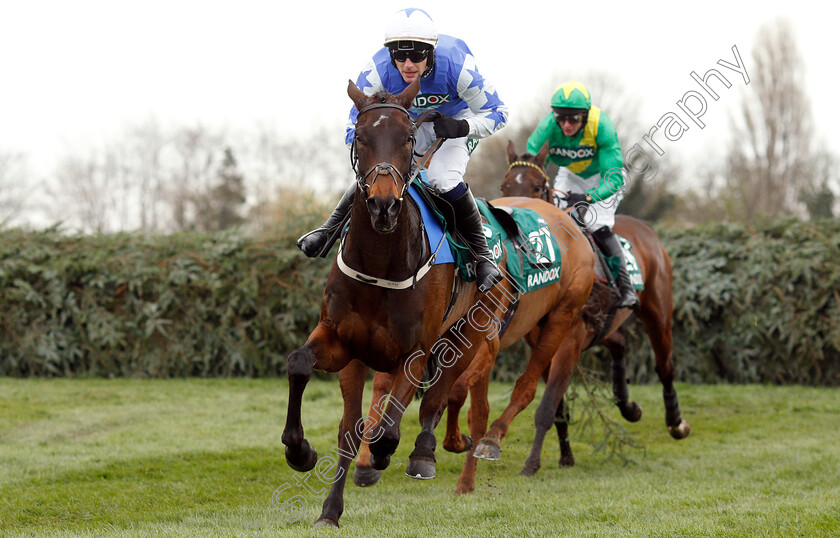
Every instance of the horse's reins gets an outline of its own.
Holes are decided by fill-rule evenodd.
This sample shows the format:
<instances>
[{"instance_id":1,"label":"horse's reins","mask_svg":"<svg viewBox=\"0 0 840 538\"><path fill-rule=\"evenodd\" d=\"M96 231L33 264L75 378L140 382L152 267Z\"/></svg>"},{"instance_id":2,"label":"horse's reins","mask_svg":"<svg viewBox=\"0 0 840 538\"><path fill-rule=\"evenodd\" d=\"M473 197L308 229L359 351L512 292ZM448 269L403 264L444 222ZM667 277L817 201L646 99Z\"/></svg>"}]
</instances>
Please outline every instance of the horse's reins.
<instances>
[{"instance_id":1,"label":"horse's reins","mask_svg":"<svg viewBox=\"0 0 840 538\"><path fill-rule=\"evenodd\" d=\"M543 168L536 164L526 161L512 161L509 166L508 171L517 166L526 166L538 170L544 180L543 182L541 192L542 194L540 198L551 203L550 196L551 189L550 184L550 180Z\"/></svg>"},{"instance_id":2,"label":"horse's reins","mask_svg":"<svg viewBox=\"0 0 840 538\"><path fill-rule=\"evenodd\" d=\"M376 164L363 174L358 171L358 158L355 137L351 145L351 163L356 175L357 185L364 197L368 198L368 191L380 175L390 175L398 187L397 177L403 183L398 201L402 201L410 185L432 157L444 140L438 137L421 158L415 163L414 168L406 179L393 163L381 162ZM417 271L414 275L401 281L394 281L368 275L351 268L344 261L340 244L337 260L338 267L345 275L364 283L390 289L403 289L414 286L431 268L436 260L437 254L447 237L443 234L435 250ZM411 116L405 108L399 105L390 103L377 103L364 108L358 113L357 118L368 111L381 108L394 108L403 112L410 120ZM428 119L436 111L430 110L420 116L416 122L412 122L411 152L413 155L416 142L415 134L417 127ZM373 181L368 185L367 181L370 175L374 175Z\"/></svg>"}]
</instances>

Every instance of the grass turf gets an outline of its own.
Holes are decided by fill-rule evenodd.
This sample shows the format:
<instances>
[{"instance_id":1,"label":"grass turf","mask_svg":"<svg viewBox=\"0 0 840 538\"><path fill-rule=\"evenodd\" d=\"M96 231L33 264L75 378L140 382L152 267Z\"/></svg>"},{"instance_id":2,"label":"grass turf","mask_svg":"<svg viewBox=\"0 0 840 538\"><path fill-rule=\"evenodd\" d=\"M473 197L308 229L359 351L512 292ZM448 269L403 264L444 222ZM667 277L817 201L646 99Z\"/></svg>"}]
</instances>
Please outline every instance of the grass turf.
<instances>
[{"instance_id":1,"label":"grass turf","mask_svg":"<svg viewBox=\"0 0 840 538\"><path fill-rule=\"evenodd\" d=\"M517 418L504 442L501 462L479 462L475 493L465 496L452 495L464 456L443 452L440 443L444 426L438 427L437 479L416 482L403 474L417 431L417 402L410 407L403 424L401 445L378 485L359 489L348 480L340 532L342 536L781 536L826 536L840 534L840 400L836 388L678 385L683 417L693 426L686 440L672 441L664 426L664 411L659 386L631 386L631 395L646 413L638 424L625 424L614 408L608 411L644 448L625 448L625 459L594 452L587 440L572 434L577 466L559 470L556 436L549 433L543 452L543 467L534 479L517 476L533 439L533 404ZM0 531L6 536L320 536L333 531L311 528L328 487L313 470L305 486L286 464L280 439L286 410L287 382L275 379L179 380L0 380ZM303 417L307 436L324 458L335 445L341 402L336 381L313 380L307 388ZM513 385L497 383L491 386L491 421L502 411Z\"/></svg>"}]
</instances>

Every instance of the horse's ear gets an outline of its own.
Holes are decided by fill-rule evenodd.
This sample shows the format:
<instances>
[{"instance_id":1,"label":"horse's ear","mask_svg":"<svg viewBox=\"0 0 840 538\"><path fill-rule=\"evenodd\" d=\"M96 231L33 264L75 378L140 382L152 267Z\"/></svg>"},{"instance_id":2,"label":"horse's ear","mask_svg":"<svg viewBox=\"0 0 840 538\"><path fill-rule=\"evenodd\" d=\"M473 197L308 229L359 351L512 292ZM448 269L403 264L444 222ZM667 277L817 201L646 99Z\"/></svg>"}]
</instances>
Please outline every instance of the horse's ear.
<instances>
[{"instance_id":1,"label":"horse's ear","mask_svg":"<svg viewBox=\"0 0 840 538\"><path fill-rule=\"evenodd\" d=\"M516 153L513 141L509 140L507 147L508 164L512 163L518 159L518 155Z\"/></svg>"},{"instance_id":2,"label":"horse's ear","mask_svg":"<svg viewBox=\"0 0 840 538\"><path fill-rule=\"evenodd\" d=\"M348 80L348 94L358 110L364 109L364 104L367 98L367 97L356 85L352 80Z\"/></svg>"},{"instance_id":3,"label":"horse's ear","mask_svg":"<svg viewBox=\"0 0 840 538\"><path fill-rule=\"evenodd\" d=\"M549 143L547 140L539 151L536 157L536 164L542 167L545 165L545 162L549 152Z\"/></svg>"},{"instance_id":4,"label":"horse's ear","mask_svg":"<svg viewBox=\"0 0 840 538\"><path fill-rule=\"evenodd\" d=\"M418 77L401 93L397 97L398 104L404 108L409 109L420 88L420 77Z\"/></svg>"}]
</instances>

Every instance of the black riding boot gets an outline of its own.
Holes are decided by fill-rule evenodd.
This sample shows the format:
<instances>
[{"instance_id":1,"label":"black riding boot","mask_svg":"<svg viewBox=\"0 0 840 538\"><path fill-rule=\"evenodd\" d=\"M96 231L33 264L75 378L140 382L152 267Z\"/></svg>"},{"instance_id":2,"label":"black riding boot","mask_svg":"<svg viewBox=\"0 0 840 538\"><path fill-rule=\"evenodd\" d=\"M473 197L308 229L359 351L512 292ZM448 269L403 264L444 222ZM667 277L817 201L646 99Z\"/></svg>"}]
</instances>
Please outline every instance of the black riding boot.
<instances>
[{"instance_id":1,"label":"black riding boot","mask_svg":"<svg viewBox=\"0 0 840 538\"><path fill-rule=\"evenodd\" d=\"M487 245L486 238L484 234L482 222L476 203L468 187L466 192L459 198L451 203L455 214L455 224L456 230L468 244L476 263L477 284L481 292L487 291L502 279L502 275Z\"/></svg>"},{"instance_id":2,"label":"black riding boot","mask_svg":"<svg viewBox=\"0 0 840 538\"><path fill-rule=\"evenodd\" d=\"M330 249L324 249L330 237L344 221L352 205L357 187L355 182L343 195L333 212L328 218L322 226L304 235L297 240L296 244L304 253L307 257L313 257L320 256L325 258Z\"/></svg>"},{"instance_id":3,"label":"black riding boot","mask_svg":"<svg viewBox=\"0 0 840 538\"><path fill-rule=\"evenodd\" d=\"M617 257L620 261L616 282L618 286L618 290L621 296L617 306L620 308L636 308L638 305L638 297L635 289L630 280L627 270L622 248L617 238L609 227L604 226L593 233L593 237L603 252L608 257Z\"/></svg>"}]
</instances>

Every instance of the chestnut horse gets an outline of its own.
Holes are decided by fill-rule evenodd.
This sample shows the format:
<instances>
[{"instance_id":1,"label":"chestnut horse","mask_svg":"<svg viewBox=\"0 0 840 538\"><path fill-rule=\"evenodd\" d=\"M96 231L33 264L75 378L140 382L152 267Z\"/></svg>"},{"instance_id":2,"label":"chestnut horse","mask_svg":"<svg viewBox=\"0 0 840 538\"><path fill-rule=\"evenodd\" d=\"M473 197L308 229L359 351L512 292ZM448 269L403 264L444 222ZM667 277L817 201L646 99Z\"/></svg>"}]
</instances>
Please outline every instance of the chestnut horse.
<instances>
[{"instance_id":1,"label":"chestnut horse","mask_svg":"<svg viewBox=\"0 0 840 538\"><path fill-rule=\"evenodd\" d=\"M525 338L533 350L526 369L517 381L508 407L486 433L487 391L493 359L475 360L453 386L449 397L447 431L443 448L453 452L462 452L471 449L472 439L462 434L458 426L458 414L469 392L472 397L469 417L471 437L483 436L474 453L468 453L464 468L459 478L456 493L466 493L474 490L475 458L499 460L502 441L513 419L533 398L540 373L546 381L546 390L535 416L536 433L532 448L521 474L530 477L539 469L542 443L553 422L557 427L561 451L560 466L570 466L575 463L567 435L568 421L562 398L581 351L599 343L609 350L613 358L612 371L613 389L619 409L627 421L637 421L641 416L641 407L630 401L626 383L625 340L621 324L633 313L627 309L615 310L616 293L611 293L606 284L596 281L592 294L573 334L582 339L573 343L564 341L553 357L549 369L538 359L548 327L539 322ZM639 220L619 215L616 219L615 232L631 242L642 273L644 285L637 314L643 322L656 355L656 369L662 383L666 410L666 426L674 439L683 439L690 433L690 426L681 418L676 392L673 386L672 337L671 328L673 311L670 258L653 230ZM520 195L552 201L553 193L543 166L548 150L546 144L537 155L517 155L510 142L507 149L509 168L502 185L502 192L506 197ZM594 275L595 265L585 268Z\"/></svg>"},{"instance_id":2,"label":"chestnut horse","mask_svg":"<svg viewBox=\"0 0 840 538\"><path fill-rule=\"evenodd\" d=\"M318 454L305 437L301 417L303 393L314 369L338 373L344 404L337 445L331 450L337 457L336 474L315 526L337 526L344 509L343 494L347 471L362 441L369 447L371 468L380 471L386 468L399 443L401 418L420 385L425 389L420 411L421 432L413 457L421 466L433 448L425 444L446 406L449 389L478 353L494 356L499 346L499 323L515 297L512 283L506 280L480 294L474 283L460 283L461 292L452 298L457 276L452 264L431 265L432 252L421 221L420 210L411 198L403 198L409 186L416 127L408 111L419 89L419 78L397 96L383 92L368 97L350 81L347 92L359 112L351 156L359 185L351 208L350 225L327 280L318 324L303 346L288 355L289 404L282 439L288 464L298 472L309 472L318 463ZM570 262L563 266L561 282L539 289L527 305L534 308L533 316L515 328L518 340L542 317L556 330L544 331L545 351L556 349L566 338L592 288L592 272L575 269L576 263L591 267L593 258L588 246L577 240L568 246ZM366 376L370 368L387 377L387 397L376 401L369 416L362 418L362 399ZM537 210L551 229L576 230L571 218L555 207L539 200L518 199L521 205ZM421 381L430 354L435 354L441 366L430 387ZM452 339L440 338L445 331Z\"/></svg>"},{"instance_id":3,"label":"chestnut horse","mask_svg":"<svg viewBox=\"0 0 840 538\"><path fill-rule=\"evenodd\" d=\"M663 388L666 427L673 438L678 440L689 436L690 426L681 417L676 391L673 384L674 376L672 328L673 310L672 285L672 268L669 256L653 230L643 222L627 215L617 215L613 231L630 242L641 272L644 288L639 294L640 303L636 314L643 324L655 354L656 370ZM626 309L617 311L608 329L600 334L600 342L591 337L586 343L585 348L598 344L604 345L612 357L612 380L614 397L622 415L628 421L635 422L641 418L642 410L636 402L629 400L626 375L626 349L623 322L634 313ZM507 148L509 168L501 187L504 196L526 195L551 200L554 196L543 166L549 148L545 145L536 157L528 154L517 155L511 141ZM556 410L558 432L561 442L561 466L573 465L574 461L564 430L567 425L563 418L563 405ZM542 436L538 433L522 474L533 474L539 468ZM503 421L485 437L486 452L493 458L496 444L508 427Z\"/></svg>"}]
</instances>

